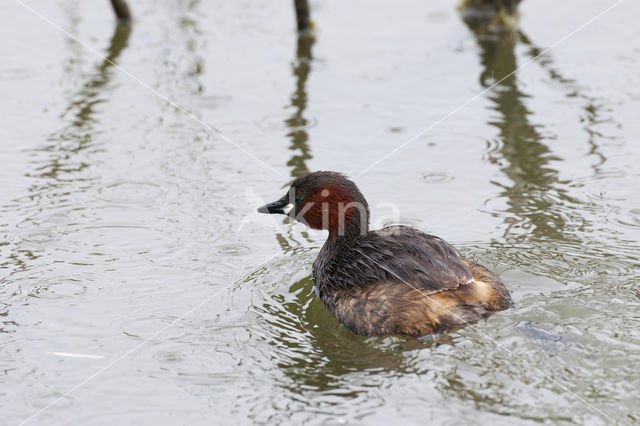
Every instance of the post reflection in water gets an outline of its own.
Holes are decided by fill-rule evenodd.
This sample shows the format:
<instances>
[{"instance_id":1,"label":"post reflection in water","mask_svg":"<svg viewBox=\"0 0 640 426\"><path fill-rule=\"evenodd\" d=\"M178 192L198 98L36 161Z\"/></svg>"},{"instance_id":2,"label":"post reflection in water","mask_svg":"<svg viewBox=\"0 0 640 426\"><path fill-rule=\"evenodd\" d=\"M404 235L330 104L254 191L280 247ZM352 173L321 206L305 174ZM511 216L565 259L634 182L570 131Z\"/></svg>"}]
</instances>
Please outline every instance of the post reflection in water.
<instances>
[{"instance_id":1,"label":"post reflection in water","mask_svg":"<svg viewBox=\"0 0 640 426\"><path fill-rule=\"evenodd\" d=\"M310 31L303 31L298 34L297 41L296 56L293 66L293 74L295 78L295 89L291 97L291 107L294 113L284 122L289 131L286 136L292 140L288 149L294 152L286 165L292 167L291 176L295 178L310 173L305 162L312 157L308 143L309 136L307 131L309 120L304 117L308 102L308 98L306 86L312 63L312 47L315 42L315 35ZM298 247L290 245L289 241L293 241L298 246L297 237L289 230L287 237L280 234L275 235L284 253L296 253ZM301 234L307 241L311 242L306 231ZM286 223L290 220L285 218L282 223ZM291 181L282 188L288 188Z\"/></svg>"},{"instance_id":2,"label":"post reflection in water","mask_svg":"<svg viewBox=\"0 0 640 426\"><path fill-rule=\"evenodd\" d=\"M292 140L289 149L295 152L287 163L288 166L292 167L291 174L294 178L309 173L306 161L312 158L308 144L309 136L306 129L309 121L304 117L308 99L306 87L308 77L311 69L312 53L312 47L315 41L312 33L307 31L298 34L296 59L293 69L293 73L296 78L296 88L291 97L291 106L294 110L293 115L284 122L291 131L286 135Z\"/></svg>"},{"instance_id":3,"label":"post reflection in water","mask_svg":"<svg viewBox=\"0 0 640 426\"><path fill-rule=\"evenodd\" d=\"M526 53L531 59L535 59L538 64L547 72L550 80L559 82L566 90L566 96L569 98L578 98L584 101L583 110L583 127L587 135L588 143L590 147L589 154L598 159L592 166L594 174L597 175L602 171L601 167L607 160L596 142L596 138L603 138L606 136L594 129L598 124L613 121L613 118L601 117L606 109L602 101L590 95L584 93L583 88L577 84L575 80L564 76L559 70L555 68L550 57L542 54L543 49L533 43L522 31L518 31L519 42L528 48Z\"/></svg>"},{"instance_id":4,"label":"post reflection in water","mask_svg":"<svg viewBox=\"0 0 640 426\"><path fill-rule=\"evenodd\" d=\"M268 342L278 355L278 366L288 379L280 383L285 390L298 394L301 390L332 394L351 387L347 383L363 374L370 378L366 381L374 388L391 376L413 373L418 374L422 367L417 363L419 354L415 349L453 343L451 335L444 335L437 339L425 341L401 336L372 338L354 335L338 323L312 291L313 283L311 276L296 281L285 294L271 294L271 299L256 307L266 324ZM366 386L359 391L352 391L348 394L340 393L342 397L354 398L365 397L369 391Z\"/></svg>"},{"instance_id":5,"label":"post reflection in water","mask_svg":"<svg viewBox=\"0 0 640 426\"><path fill-rule=\"evenodd\" d=\"M375 376L383 371L385 375L406 374L417 369L407 351L420 347L449 343L451 339L447 335L438 340L426 342L402 337L393 338L391 344L385 344L382 339L370 339L352 334L338 323L314 294L312 277L308 275L294 283L290 288L277 290L263 304L256 306L267 325L269 343L279 355L278 366L288 379L281 384L285 390L297 394L302 390L355 399L371 399L366 388L346 394L341 391L346 388L351 374L366 374L371 377L370 382L373 389L384 378ZM296 87L291 97L291 106L295 111L285 122L289 130L288 136L291 142L289 148L293 153L287 165L291 167L291 176L295 178L310 172L305 162L312 157L309 145L308 120L305 116L308 100L306 86L312 64L312 47L315 40L312 33L304 32L298 35L296 61L292 70L296 80ZM305 256L310 249L298 243L292 231L285 236L279 233L276 237L283 251L288 256ZM319 407L329 403L320 398L316 401ZM301 235L308 239L306 231ZM310 255L315 257L315 250Z\"/></svg>"},{"instance_id":6,"label":"post reflection in water","mask_svg":"<svg viewBox=\"0 0 640 426\"><path fill-rule=\"evenodd\" d=\"M63 215L65 210L80 208L70 201L70 183L75 182L78 188L82 189L84 180L90 180L77 174L90 166L85 157L79 158L80 153L92 145L92 135L96 132L92 125L96 120L95 107L103 101L100 95L109 84L112 74L111 68L127 45L132 28L126 23L117 23L106 53L106 59L102 61L91 78L77 91L70 94L68 104L62 115L68 124L51 134L48 138L49 143L34 150L33 170L25 174L34 180L29 189L30 195L9 207L27 218L17 226L24 229L28 233L17 240L8 257L1 265L12 271L3 281L9 280L12 275L28 270L33 263L41 254L48 242L57 239L55 234L63 231L58 227L54 230L45 229L40 225L48 219L42 213ZM27 296L33 292L46 290L46 286L37 290L37 286L24 292ZM78 53L72 50L72 57L76 57ZM36 235L36 239L31 238L31 234Z\"/></svg>"},{"instance_id":7,"label":"post reflection in water","mask_svg":"<svg viewBox=\"0 0 640 426\"><path fill-rule=\"evenodd\" d=\"M58 153L49 160L49 164L39 167L40 172L35 176L56 179L60 172L71 172L75 170L69 166L68 152L77 153L87 147L91 140L92 129L91 124L95 119L95 106L104 101L100 97L103 90L109 83L112 75L111 68L127 45L131 31L131 27L128 23L117 22L106 56L98 68L94 77L85 83L79 91L70 96L70 102L63 116L72 115L70 125L50 137L55 142L60 139L74 143L60 145L56 143L42 149L48 152L57 151ZM80 164L76 170L80 170L88 166L88 164Z\"/></svg>"},{"instance_id":8,"label":"post reflection in water","mask_svg":"<svg viewBox=\"0 0 640 426\"><path fill-rule=\"evenodd\" d=\"M494 25L488 17L469 14L462 18L475 35L480 51L480 57L483 67L479 83L486 88L499 82L490 92L488 97L493 103L492 109L498 113L497 119L488 122L499 130L497 153L492 153L490 159L500 165L501 169L511 182L511 186L500 184L502 191L500 196L505 198L509 204L505 239L509 241L520 238L529 233L538 238L564 238L565 219L554 206L559 200L567 199L567 195L558 186L558 171L551 166L552 161L561 161L558 157L554 156L549 146L543 142L543 127L530 122L531 112L526 108L525 100L530 96L519 89L516 73L509 75L518 68L515 51L516 45L524 39L515 28L506 28Z\"/></svg>"}]
</instances>

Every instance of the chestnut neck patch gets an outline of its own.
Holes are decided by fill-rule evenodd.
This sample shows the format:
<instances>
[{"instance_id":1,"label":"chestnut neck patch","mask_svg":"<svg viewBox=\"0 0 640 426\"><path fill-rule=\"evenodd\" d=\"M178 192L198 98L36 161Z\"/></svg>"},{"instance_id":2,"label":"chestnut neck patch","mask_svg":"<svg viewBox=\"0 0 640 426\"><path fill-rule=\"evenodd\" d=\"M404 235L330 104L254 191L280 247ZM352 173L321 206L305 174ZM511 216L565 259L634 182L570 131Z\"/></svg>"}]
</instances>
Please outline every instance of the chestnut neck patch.
<instances>
[{"instance_id":1,"label":"chestnut neck patch","mask_svg":"<svg viewBox=\"0 0 640 426\"><path fill-rule=\"evenodd\" d=\"M332 184L319 187L304 201L301 214L308 226L315 229L322 229L329 230L330 234L344 234L346 230L355 225L359 227L361 215L363 216L369 212L359 211L366 208L364 204L357 202L346 188L338 184Z\"/></svg>"}]
</instances>

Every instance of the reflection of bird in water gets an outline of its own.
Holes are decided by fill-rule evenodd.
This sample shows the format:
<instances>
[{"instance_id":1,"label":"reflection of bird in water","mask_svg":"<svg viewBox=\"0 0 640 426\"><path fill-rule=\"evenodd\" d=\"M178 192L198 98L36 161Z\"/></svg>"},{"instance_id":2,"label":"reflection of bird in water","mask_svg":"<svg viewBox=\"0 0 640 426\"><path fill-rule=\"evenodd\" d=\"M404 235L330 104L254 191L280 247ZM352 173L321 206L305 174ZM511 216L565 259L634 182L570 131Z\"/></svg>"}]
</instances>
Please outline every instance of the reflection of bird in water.
<instances>
[{"instance_id":1,"label":"reflection of bird in water","mask_svg":"<svg viewBox=\"0 0 640 426\"><path fill-rule=\"evenodd\" d=\"M272 300L254 307L268 325L264 330L279 359L278 366L289 379L282 383L283 388L295 393L299 392L301 387L320 391L344 389L345 377L354 372L370 372L372 384L379 380L378 373L382 370L388 374L403 376L410 373L419 374L420 366L416 361L420 354L414 350L438 346L444 344L451 345L455 344L454 339L450 334L432 335L432 339L426 340L399 337L370 339L360 336L355 336L338 323L314 294L313 289L314 283L310 275L293 283L284 296L280 294L272 294ZM345 397L356 397L361 392L353 391Z\"/></svg>"}]
</instances>

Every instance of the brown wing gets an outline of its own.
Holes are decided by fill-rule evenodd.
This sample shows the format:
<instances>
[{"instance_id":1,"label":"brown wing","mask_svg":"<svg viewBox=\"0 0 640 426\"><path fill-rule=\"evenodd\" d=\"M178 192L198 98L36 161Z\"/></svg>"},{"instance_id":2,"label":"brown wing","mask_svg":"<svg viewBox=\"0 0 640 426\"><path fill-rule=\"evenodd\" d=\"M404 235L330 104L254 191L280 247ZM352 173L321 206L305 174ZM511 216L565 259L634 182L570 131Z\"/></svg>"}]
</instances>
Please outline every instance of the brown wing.
<instances>
[{"instance_id":1,"label":"brown wing","mask_svg":"<svg viewBox=\"0 0 640 426\"><path fill-rule=\"evenodd\" d=\"M333 288L365 287L371 284L383 282L403 282L427 296L445 290L452 290L472 280L472 274L456 249L440 238L425 234L413 228L404 226L394 226L370 232L358 239L355 244L350 244L339 251L330 266L331 272L325 275Z\"/></svg>"}]
</instances>

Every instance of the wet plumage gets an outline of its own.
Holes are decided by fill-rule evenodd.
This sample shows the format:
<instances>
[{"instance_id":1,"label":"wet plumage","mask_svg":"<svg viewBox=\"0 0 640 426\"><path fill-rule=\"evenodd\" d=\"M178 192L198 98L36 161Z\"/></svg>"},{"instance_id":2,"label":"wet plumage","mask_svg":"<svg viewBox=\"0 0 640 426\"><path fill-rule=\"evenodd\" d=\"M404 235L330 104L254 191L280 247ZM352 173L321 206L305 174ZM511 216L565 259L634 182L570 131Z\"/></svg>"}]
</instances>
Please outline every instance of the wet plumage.
<instances>
[{"instance_id":1,"label":"wet plumage","mask_svg":"<svg viewBox=\"0 0 640 426\"><path fill-rule=\"evenodd\" d=\"M455 248L442 239L407 226L395 226L373 231L368 230L369 213L366 201L355 185L341 174L330 172L317 172L298 179L292 185L292 191L279 200L264 207L276 205L291 206L289 214L313 228L329 230L329 236L312 268L316 291L331 313L348 329L361 335L401 334L419 336L467 324L483 317L494 311L507 308L511 302L507 289L499 278L482 266L464 259ZM354 211L345 210L343 205L353 205ZM339 226L340 218L335 218L341 213L345 223ZM275 206L270 213L277 213Z\"/></svg>"}]
</instances>

